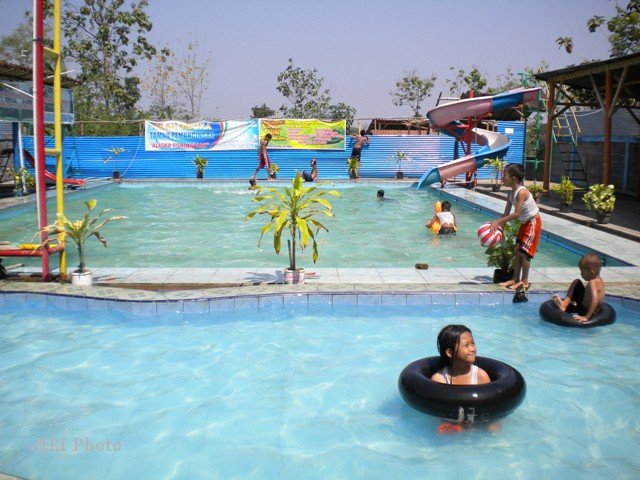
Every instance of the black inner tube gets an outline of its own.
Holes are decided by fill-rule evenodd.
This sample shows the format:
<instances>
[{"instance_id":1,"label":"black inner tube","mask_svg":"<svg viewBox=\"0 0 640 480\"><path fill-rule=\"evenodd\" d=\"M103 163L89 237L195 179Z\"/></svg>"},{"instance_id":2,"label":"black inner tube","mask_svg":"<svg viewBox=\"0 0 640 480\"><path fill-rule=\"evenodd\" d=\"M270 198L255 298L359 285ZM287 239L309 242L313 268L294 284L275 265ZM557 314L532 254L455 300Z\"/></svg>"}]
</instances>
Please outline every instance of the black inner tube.
<instances>
[{"instance_id":1,"label":"black inner tube","mask_svg":"<svg viewBox=\"0 0 640 480\"><path fill-rule=\"evenodd\" d=\"M570 311L562 312L555 304L552 300L547 300L540 305L539 313L542 319L548 322L563 326L586 328L607 325L614 323L616 319L616 310L607 303L602 304L597 312L592 315L587 322L580 322L572 317L575 314Z\"/></svg>"},{"instance_id":2,"label":"black inner tube","mask_svg":"<svg viewBox=\"0 0 640 480\"><path fill-rule=\"evenodd\" d=\"M459 422L470 422L487 421L507 415L520 405L526 394L526 384L523 377L517 370L502 362L484 357L477 357L475 364L486 371L491 379L491 383L480 385L449 385L436 382L430 379L440 364L438 356L421 359L411 363L401 372L398 382L398 387L403 398L411 407L428 414Z\"/></svg>"}]
</instances>

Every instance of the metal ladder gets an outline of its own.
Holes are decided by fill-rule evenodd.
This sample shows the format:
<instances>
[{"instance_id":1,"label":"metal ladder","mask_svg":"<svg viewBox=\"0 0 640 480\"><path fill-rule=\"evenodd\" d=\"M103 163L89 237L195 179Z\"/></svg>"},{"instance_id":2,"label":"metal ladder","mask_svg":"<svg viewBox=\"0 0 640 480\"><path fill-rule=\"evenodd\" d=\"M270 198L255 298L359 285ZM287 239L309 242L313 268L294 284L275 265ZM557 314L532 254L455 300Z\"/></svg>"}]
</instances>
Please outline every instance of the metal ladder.
<instances>
[{"instance_id":1,"label":"metal ladder","mask_svg":"<svg viewBox=\"0 0 640 480\"><path fill-rule=\"evenodd\" d=\"M563 173L575 183L577 187L586 188L589 186L587 176L580 153L578 149L578 138L580 134L580 128L575 111L574 107L572 106L565 109L554 118L552 133L552 138L556 145L562 164ZM563 86L558 92L558 102L559 104L561 94L567 101L569 97Z\"/></svg>"}]
</instances>

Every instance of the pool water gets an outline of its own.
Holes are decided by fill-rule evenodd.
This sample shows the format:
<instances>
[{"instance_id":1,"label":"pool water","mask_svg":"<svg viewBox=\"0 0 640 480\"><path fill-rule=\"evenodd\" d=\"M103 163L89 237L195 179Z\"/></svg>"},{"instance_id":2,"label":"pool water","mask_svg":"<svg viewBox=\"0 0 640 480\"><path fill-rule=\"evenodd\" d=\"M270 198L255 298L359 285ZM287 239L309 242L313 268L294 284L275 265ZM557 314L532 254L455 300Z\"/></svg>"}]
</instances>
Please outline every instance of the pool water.
<instances>
[{"instance_id":1,"label":"pool water","mask_svg":"<svg viewBox=\"0 0 640 480\"><path fill-rule=\"evenodd\" d=\"M639 328L632 311L617 307L618 321L613 326L586 330L562 328L539 320L537 303L481 306L361 307L323 304L319 301L311 308L295 305L240 309L204 315L171 315L149 318L92 310L90 314L47 307L12 308L7 305L0 312L0 425L0 471L29 478L174 479L209 478L241 479L412 478L476 478L567 479L636 478L640 467L640 365L635 354ZM450 436L435 433L440 420L411 409L400 397L397 387L398 374L410 361L436 353L435 341L438 331L448 323L466 323L473 331L480 355L499 359L517 368L527 380L527 396L519 408L501 421L501 432L491 433L481 425Z\"/></svg>"},{"instance_id":2,"label":"pool water","mask_svg":"<svg viewBox=\"0 0 640 480\"><path fill-rule=\"evenodd\" d=\"M286 241L279 257L273 250L273 239L268 233L259 249L260 229L268 219L258 216L250 221L244 221L245 216L257 206L250 201L254 197L245 184L235 183L178 184L174 183L124 183L118 186L77 193L66 197L65 211L69 219L79 218L85 211L84 200L98 198L98 209L113 208L113 215L127 215L129 220L109 223L101 232L110 244L106 250L96 239L87 240L86 262L88 267L281 267L288 265ZM417 262L439 267L486 267L486 257L476 235L478 226L492 218L455 202L452 209L460 226L457 237L441 239L425 228L425 224L433 215L433 206L438 199L434 193L396 184L336 184L343 196L340 200L329 197L335 209L336 218L323 220L330 232L319 232L319 258L316 267L413 267ZM7 241L31 243L37 230L35 206L31 205L18 214L14 211L0 214L0 238ZM582 255L543 240L534 261L536 267L575 267ZM77 248L72 244L68 251L68 266L77 265ZM310 248L298 257L302 266L312 265ZM380 186L385 189L388 200L381 201L376 198L376 192ZM39 265L38 259L24 261L28 265ZM48 210L55 213L55 205L51 203Z\"/></svg>"}]
</instances>

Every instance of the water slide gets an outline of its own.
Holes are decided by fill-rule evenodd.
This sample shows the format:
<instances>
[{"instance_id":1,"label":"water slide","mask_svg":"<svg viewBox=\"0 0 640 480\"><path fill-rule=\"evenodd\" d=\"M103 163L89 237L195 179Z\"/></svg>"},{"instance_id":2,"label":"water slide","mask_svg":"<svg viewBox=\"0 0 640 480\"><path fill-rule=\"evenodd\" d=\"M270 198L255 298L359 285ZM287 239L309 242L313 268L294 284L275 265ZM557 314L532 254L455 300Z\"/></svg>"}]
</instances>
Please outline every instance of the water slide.
<instances>
[{"instance_id":1,"label":"water slide","mask_svg":"<svg viewBox=\"0 0 640 480\"><path fill-rule=\"evenodd\" d=\"M493 96L488 96L464 99L436 107L426 114L432 125L441 129L443 133L461 135L466 132L458 119L480 116L518 106L523 104L537 108L541 89L537 87L528 89L523 88L512 90ZM473 154L467 155L439 166L425 173L418 183L417 188L423 188L437 182L464 173L474 171L483 166L488 159L498 157L502 158L507 152L511 142L508 136L480 128L472 128L471 133L471 142L482 146Z\"/></svg>"},{"instance_id":2,"label":"water slide","mask_svg":"<svg viewBox=\"0 0 640 480\"><path fill-rule=\"evenodd\" d=\"M86 183L85 180L79 179L63 178L63 184L78 187L84 187ZM26 161L35 169L35 161L33 157L27 149L23 149L23 154ZM45 179L54 183L55 183L56 179L56 175L52 173L45 169L44 172Z\"/></svg>"}]
</instances>

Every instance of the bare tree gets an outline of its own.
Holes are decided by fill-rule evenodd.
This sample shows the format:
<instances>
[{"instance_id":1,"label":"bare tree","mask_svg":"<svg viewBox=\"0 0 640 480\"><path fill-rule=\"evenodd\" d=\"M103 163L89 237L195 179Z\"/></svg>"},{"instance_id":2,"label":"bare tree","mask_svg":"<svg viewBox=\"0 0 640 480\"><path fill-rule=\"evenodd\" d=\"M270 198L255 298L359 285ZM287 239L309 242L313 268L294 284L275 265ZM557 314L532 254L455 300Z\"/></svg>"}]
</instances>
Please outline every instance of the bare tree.
<instances>
[{"instance_id":1,"label":"bare tree","mask_svg":"<svg viewBox=\"0 0 640 480\"><path fill-rule=\"evenodd\" d=\"M184 98L186 106L186 114L189 119L198 119L201 114L201 104L206 92L208 84L208 68L212 60L210 51L203 54L200 53L200 46L197 40L189 40L186 52L180 61L178 67L178 88Z\"/></svg>"}]
</instances>

